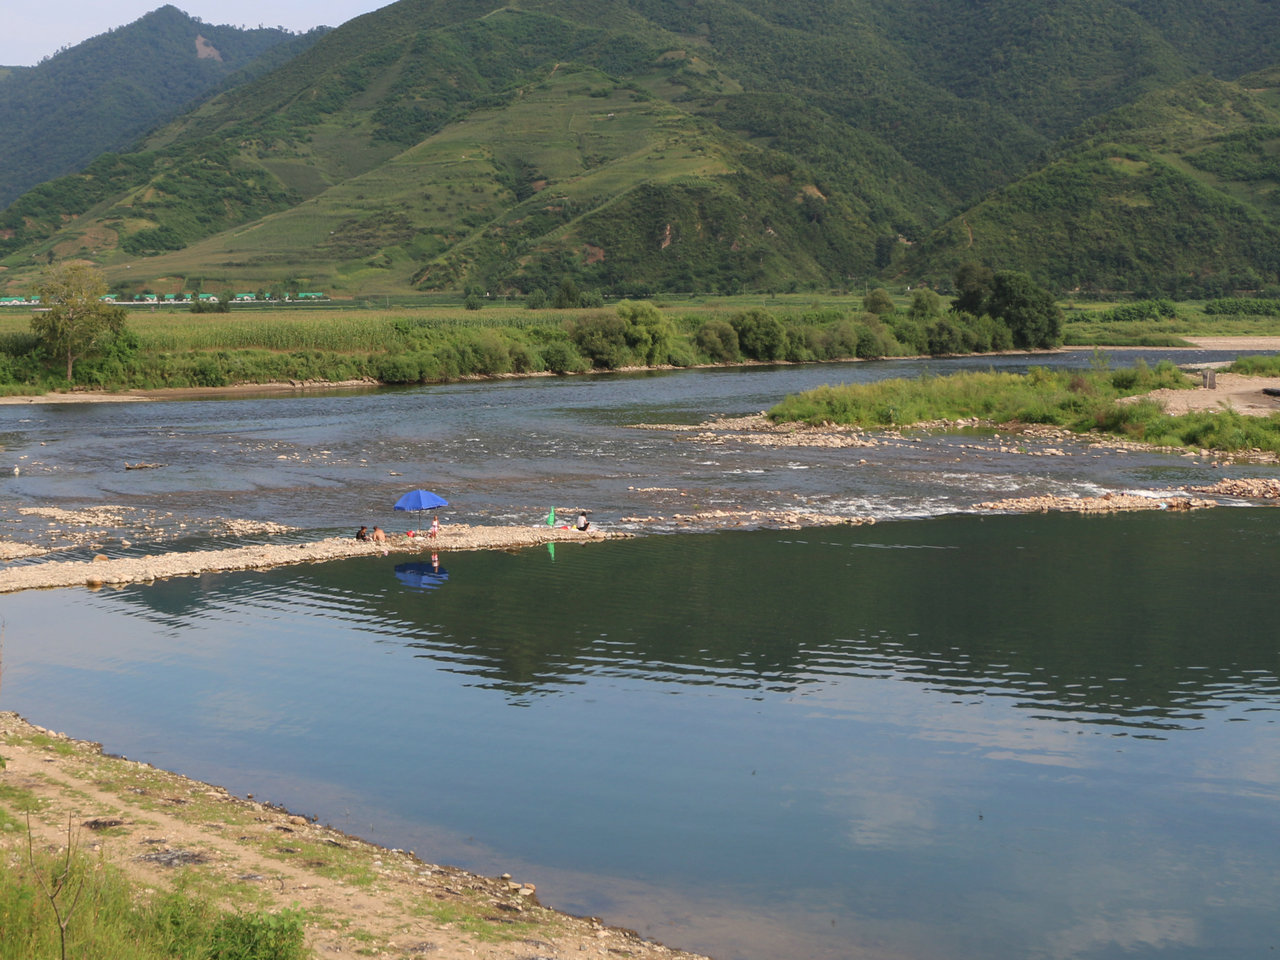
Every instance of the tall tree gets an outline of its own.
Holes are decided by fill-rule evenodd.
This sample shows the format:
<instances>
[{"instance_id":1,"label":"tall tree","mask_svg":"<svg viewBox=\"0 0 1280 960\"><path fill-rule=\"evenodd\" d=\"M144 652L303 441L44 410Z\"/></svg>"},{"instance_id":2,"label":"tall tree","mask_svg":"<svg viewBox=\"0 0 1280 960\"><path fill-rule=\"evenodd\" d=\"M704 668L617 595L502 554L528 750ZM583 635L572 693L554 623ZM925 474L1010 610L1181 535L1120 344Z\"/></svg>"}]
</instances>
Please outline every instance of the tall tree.
<instances>
[{"instance_id":1,"label":"tall tree","mask_svg":"<svg viewBox=\"0 0 1280 960\"><path fill-rule=\"evenodd\" d=\"M985 305L985 312L1003 322L1010 330L1016 347L1025 349L1052 348L1061 344L1063 315L1050 293L1023 272L1005 270L994 273L990 292Z\"/></svg>"},{"instance_id":2,"label":"tall tree","mask_svg":"<svg viewBox=\"0 0 1280 960\"><path fill-rule=\"evenodd\" d=\"M46 272L39 290L41 303L48 308L32 318L31 327L41 346L52 356L66 361L66 381L73 382L73 363L100 345L104 339L124 329L125 310L100 299L108 290L104 275L99 270L84 264L56 264Z\"/></svg>"},{"instance_id":3,"label":"tall tree","mask_svg":"<svg viewBox=\"0 0 1280 960\"><path fill-rule=\"evenodd\" d=\"M958 313L967 313L978 317L983 311L984 303L989 293L994 276L992 271L979 263L971 261L961 264L956 270L953 278L957 294L951 308Z\"/></svg>"},{"instance_id":4,"label":"tall tree","mask_svg":"<svg viewBox=\"0 0 1280 960\"><path fill-rule=\"evenodd\" d=\"M862 305L864 311L882 316L895 312L896 307L892 297L887 290L882 287L878 287L865 294Z\"/></svg>"}]
</instances>

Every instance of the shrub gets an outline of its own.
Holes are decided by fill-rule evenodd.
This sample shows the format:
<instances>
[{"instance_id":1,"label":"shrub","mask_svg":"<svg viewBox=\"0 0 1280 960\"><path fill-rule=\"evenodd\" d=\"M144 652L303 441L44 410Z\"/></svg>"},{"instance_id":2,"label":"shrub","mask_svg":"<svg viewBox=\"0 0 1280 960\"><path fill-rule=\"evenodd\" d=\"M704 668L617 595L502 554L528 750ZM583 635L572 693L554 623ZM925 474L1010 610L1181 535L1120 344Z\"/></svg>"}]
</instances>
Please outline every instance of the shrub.
<instances>
[{"instance_id":1,"label":"shrub","mask_svg":"<svg viewBox=\"0 0 1280 960\"><path fill-rule=\"evenodd\" d=\"M582 356L588 359L593 367L604 369L614 369L628 365L631 357L627 342L627 323L620 316L604 314L594 314L580 318L572 323L570 329L570 338Z\"/></svg>"},{"instance_id":2,"label":"shrub","mask_svg":"<svg viewBox=\"0 0 1280 960\"><path fill-rule=\"evenodd\" d=\"M861 359L878 359L883 357L895 355L899 350L901 346L890 330L878 322L858 326L858 338L855 352L855 356Z\"/></svg>"},{"instance_id":3,"label":"shrub","mask_svg":"<svg viewBox=\"0 0 1280 960\"><path fill-rule=\"evenodd\" d=\"M706 321L699 327L695 337L695 344L714 363L736 363L740 358L738 335L731 324L721 319L711 319Z\"/></svg>"},{"instance_id":4,"label":"shrub","mask_svg":"<svg viewBox=\"0 0 1280 960\"><path fill-rule=\"evenodd\" d=\"M941 318L931 323L925 328L928 350L931 355L957 354L965 351L965 338L961 327L948 318Z\"/></svg>"},{"instance_id":5,"label":"shrub","mask_svg":"<svg viewBox=\"0 0 1280 960\"><path fill-rule=\"evenodd\" d=\"M376 378L384 383L392 384L418 383L421 379L421 367L415 355L411 354L397 354L382 358L376 365Z\"/></svg>"},{"instance_id":6,"label":"shrub","mask_svg":"<svg viewBox=\"0 0 1280 960\"><path fill-rule=\"evenodd\" d=\"M882 316L894 313L896 308L893 299L886 289L878 287L868 292L864 297L862 306L864 311Z\"/></svg>"},{"instance_id":7,"label":"shrub","mask_svg":"<svg viewBox=\"0 0 1280 960\"><path fill-rule=\"evenodd\" d=\"M556 340L546 344L540 349L541 361L546 370L559 374L581 372L588 369L589 364L578 352L570 342Z\"/></svg>"},{"instance_id":8,"label":"shrub","mask_svg":"<svg viewBox=\"0 0 1280 960\"><path fill-rule=\"evenodd\" d=\"M1280 376L1280 355L1272 355L1270 356L1259 356L1239 357L1225 372L1238 373L1251 376Z\"/></svg>"},{"instance_id":9,"label":"shrub","mask_svg":"<svg viewBox=\"0 0 1280 960\"><path fill-rule=\"evenodd\" d=\"M1165 299L1145 300L1120 305L1105 311L1087 316L1090 322L1120 322L1127 323L1176 319L1177 315L1176 305L1172 301Z\"/></svg>"},{"instance_id":10,"label":"shrub","mask_svg":"<svg viewBox=\"0 0 1280 960\"><path fill-rule=\"evenodd\" d=\"M752 310L730 316L729 322L737 334L741 352L748 358L765 361L781 359L784 355L787 341L786 330L778 319L760 310Z\"/></svg>"}]
</instances>

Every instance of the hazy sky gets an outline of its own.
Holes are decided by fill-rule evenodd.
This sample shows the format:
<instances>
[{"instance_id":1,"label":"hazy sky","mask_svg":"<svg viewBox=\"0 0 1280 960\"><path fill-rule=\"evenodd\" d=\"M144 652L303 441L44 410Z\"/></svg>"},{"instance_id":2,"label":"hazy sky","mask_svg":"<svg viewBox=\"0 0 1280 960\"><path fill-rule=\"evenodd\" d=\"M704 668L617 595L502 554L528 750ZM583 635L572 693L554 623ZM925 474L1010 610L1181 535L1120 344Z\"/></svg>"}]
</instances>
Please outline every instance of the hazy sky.
<instances>
[{"instance_id":1,"label":"hazy sky","mask_svg":"<svg viewBox=\"0 0 1280 960\"><path fill-rule=\"evenodd\" d=\"M73 46L89 38L134 21L165 4L163 0L0 0L0 66L32 65L66 46ZM249 27L284 27L297 32L321 25L337 26L359 15L387 5L393 0L188 0L171 0L174 6L209 23Z\"/></svg>"}]
</instances>

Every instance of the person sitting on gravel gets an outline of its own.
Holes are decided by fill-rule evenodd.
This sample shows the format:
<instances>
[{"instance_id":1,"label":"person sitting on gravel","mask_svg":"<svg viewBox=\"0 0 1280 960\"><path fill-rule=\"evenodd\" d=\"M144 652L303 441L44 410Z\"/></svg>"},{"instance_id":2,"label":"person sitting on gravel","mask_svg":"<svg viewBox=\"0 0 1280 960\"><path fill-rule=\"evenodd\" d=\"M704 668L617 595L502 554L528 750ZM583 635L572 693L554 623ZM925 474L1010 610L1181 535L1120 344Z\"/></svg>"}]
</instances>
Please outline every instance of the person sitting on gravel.
<instances>
[{"instance_id":1,"label":"person sitting on gravel","mask_svg":"<svg viewBox=\"0 0 1280 960\"><path fill-rule=\"evenodd\" d=\"M356 533L355 538L359 541L368 541L370 537L368 530L367 525L362 525Z\"/></svg>"},{"instance_id":2,"label":"person sitting on gravel","mask_svg":"<svg viewBox=\"0 0 1280 960\"><path fill-rule=\"evenodd\" d=\"M385 543L387 540L387 536L381 527L375 525L371 537L372 541Z\"/></svg>"},{"instance_id":3,"label":"person sitting on gravel","mask_svg":"<svg viewBox=\"0 0 1280 960\"><path fill-rule=\"evenodd\" d=\"M590 523L587 518L585 510L579 513L577 521L576 528L578 531L585 532L590 527Z\"/></svg>"}]
</instances>

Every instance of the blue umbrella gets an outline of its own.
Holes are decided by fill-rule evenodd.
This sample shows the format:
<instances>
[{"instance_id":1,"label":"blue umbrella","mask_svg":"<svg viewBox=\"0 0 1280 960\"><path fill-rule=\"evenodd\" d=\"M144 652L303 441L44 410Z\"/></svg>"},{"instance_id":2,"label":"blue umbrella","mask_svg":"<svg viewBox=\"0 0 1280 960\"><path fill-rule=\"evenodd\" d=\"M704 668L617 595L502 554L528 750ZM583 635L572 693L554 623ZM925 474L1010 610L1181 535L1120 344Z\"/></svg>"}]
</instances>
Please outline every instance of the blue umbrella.
<instances>
[{"instance_id":1,"label":"blue umbrella","mask_svg":"<svg viewBox=\"0 0 1280 960\"><path fill-rule=\"evenodd\" d=\"M421 528L421 511L428 509L436 509L442 506L448 506L448 502L441 497L427 490L418 489L404 495L394 504L394 509L398 511L417 511L419 515L418 527Z\"/></svg>"}]
</instances>

